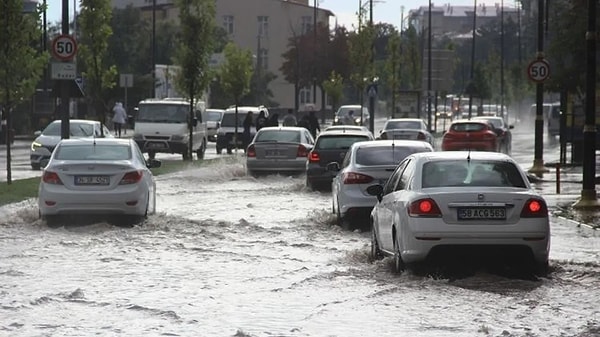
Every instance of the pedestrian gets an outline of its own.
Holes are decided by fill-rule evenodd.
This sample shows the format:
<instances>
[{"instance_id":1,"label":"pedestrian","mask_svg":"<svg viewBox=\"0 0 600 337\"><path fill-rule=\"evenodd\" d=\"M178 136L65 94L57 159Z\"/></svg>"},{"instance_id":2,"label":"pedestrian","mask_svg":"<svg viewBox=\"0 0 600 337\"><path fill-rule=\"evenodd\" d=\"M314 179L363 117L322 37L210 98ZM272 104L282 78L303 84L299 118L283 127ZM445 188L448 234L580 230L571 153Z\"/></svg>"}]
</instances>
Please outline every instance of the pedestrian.
<instances>
[{"instance_id":1,"label":"pedestrian","mask_svg":"<svg viewBox=\"0 0 600 337\"><path fill-rule=\"evenodd\" d=\"M283 122L283 126L297 126L297 120L293 113L293 111L292 109L288 109L288 112L286 116L284 117Z\"/></svg>"},{"instance_id":2,"label":"pedestrian","mask_svg":"<svg viewBox=\"0 0 600 337\"><path fill-rule=\"evenodd\" d=\"M261 110L259 113L258 117L256 119L256 131L259 131L262 127L267 126L267 118L264 110Z\"/></svg>"},{"instance_id":3,"label":"pedestrian","mask_svg":"<svg viewBox=\"0 0 600 337\"><path fill-rule=\"evenodd\" d=\"M251 128L254 126L253 113L252 111L248 111L243 123L242 145L245 152L247 146L250 144L251 140Z\"/></svg>"},{"instance_id":4,"label":"pedestrian","mask_svg":"<svg viewBox=\"0 0 600 337\"><path fill-rule=\"evenodd\" d=\"M279 126L279 117L277 113L275 113L270 116L268 120L267 126Z\"/></svg>"},{"instance_id":5,"label":"pedestrian","mask_svg":"<svg viewBox=\"0 0 600 337\"><path fill-rule=\"evenodd\" d=\"M299 127L303 127L310 131L310 125L308 117L308 115L303 115L298 122L297 126Z\"/></svg>"},{"instance_id":6,"label":"pedestrian","mask_svg":"<svg viewBox=\"0 0 600 337\"><path fill-rule=\"evenodd\" d=\"M308 118L309 126L309 130L313 137L314 138L316 139L317 135L317 129L320 133L320 126L314 110L310 110Z\"/></svg>"},{"instance_id":7,"label":"pedestrian","mask_svg":"<svg viewBox=\"0 0 600 337\"><path fill-rule=\"evenodd\" d=\"M116 136L121 137L122 129L126 122L127 118L126 112L121 102L116 102L114 107L113 109L113 113L112 122L114 123L115 135Z\"/></svg>"}]
</instances>

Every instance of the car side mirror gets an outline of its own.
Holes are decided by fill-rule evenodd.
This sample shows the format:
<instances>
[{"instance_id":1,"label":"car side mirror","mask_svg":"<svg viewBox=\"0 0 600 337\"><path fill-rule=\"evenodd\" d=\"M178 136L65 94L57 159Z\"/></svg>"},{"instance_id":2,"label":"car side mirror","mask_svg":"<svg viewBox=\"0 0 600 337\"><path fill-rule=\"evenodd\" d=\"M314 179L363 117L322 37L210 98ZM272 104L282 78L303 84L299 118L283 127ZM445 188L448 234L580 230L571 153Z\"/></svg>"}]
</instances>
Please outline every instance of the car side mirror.
<instances>
[{"instance_id":1,"label":"car side mirror","mask_svg":"<svg viewBox=\"0 0 600 337\"><path fill-rule=\"evenodd\" d=\"M376 196L379 202L381 202L383 195L383 186L378 184L374 185L372 185L368 187L366 191L370 195Z\"/></svg>"},{"instance_id":2,"label":"car side mirror","mask_svg":"<svg viewBox=\"0 0 600 337\"><path fill-rule=\"evenodd\" d=\"M162 163L160 160L154 159L150 159L148 160L147 160L146 164L148 168L157 168L161 167Z\"/></svg>"},{"instance_id":3,"label":"car side mirror","mask_svg":"<svg viewBox=\"0 0 600 337\"><path fill-rule=\"evenodd\" d=\"M43 133L39 130L34 132L34 136L38 137L39 136Z\"/></svg>"},{"instance_id":4,"label":"car side mirror","mask_svg":"<svg viewBox=\"0 0 600 337\"><path fill-rule=\"evenodd\" d=\"M340 169L339 164L336 162L331 162L326 165L326 170L332 172L338 172Z\"/></svg>"},{"instance_id":5,"label":"car side mirror","mask_svg":"<svg viewBox=\"0 0 600 337\"><path fill-rule=\"evenodd\" d=\"M514 125L509 125L509 129L514 129Z\"/></svg>"}]
</instances>

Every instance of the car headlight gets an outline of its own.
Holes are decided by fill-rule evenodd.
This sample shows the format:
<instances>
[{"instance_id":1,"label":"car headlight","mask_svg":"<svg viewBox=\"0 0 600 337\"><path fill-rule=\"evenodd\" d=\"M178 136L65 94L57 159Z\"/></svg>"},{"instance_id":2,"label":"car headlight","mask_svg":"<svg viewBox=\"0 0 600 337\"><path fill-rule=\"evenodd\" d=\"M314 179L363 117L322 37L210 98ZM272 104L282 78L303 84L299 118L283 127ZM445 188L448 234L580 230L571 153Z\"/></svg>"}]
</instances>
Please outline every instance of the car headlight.
<instances>
[{"instance_id":1,"label":"car headlight","mask_svg":"<svg viewBox=\"0 0 600 337\"><path fill-rule=\"evenodd\" d=\"M186 137L182 135L172 135L171 138L172 141L183 141Z\"/></svg>"},{"instance_id":2,"label":"car headlight","mask_svg":"<svg viewBox=\"0 0 600 337\"><path fill-rule=\"evenodd\" d=\"M356 118L355 121L356 124L360 124L361 123L361 119L360 118Z\"/></svg>"},{"instance_id":3,"label":"car headlight","mask_svg":"<svg viewBox=\"0 0 600 337\"><path fill-rule=\"evenodd\" d=\"M133 137L134 140L143 140L144 138L142 134L134 134Z\"/></svg>"},{"instance_id":4,"label":"car headlight","mask_svg":"<svg viewBox=\"0 0 600 337\"><path fill-rule=\"evenodd\" d=\"M42 147L42 144L39 143L34 141L33 143L32 141L31 147L31 151L35 151L39 148Z\"/></svg>"}]
</instances>

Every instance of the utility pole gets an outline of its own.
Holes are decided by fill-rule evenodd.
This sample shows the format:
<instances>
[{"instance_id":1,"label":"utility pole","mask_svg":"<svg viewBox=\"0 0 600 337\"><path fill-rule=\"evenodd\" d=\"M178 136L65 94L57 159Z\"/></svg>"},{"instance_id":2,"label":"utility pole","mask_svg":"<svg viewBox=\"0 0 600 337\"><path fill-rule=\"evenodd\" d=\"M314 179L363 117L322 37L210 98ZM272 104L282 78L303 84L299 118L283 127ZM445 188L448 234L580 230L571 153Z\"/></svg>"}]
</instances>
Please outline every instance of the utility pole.
<instances>
[{"instance_id":1,"label":"utility pole","mask_svg":"<svg viewBox=\"0 0 600 337\"><path fill-rule=\"evenodd\" d=\"M579 208L600 208L595 188L596 142L596 137L597 133L596 126L595 105L596 101L596 73L597 67L596 60L597 44L596 40L598 35L596 28L597 12L596 0L588 0L588 25L585 37L586 41L587 67L586 76L585 113L585 123L583 133L583 186L580 199L572 206Z\"/></svg>"},{"instance_id":2,"label":"utility pole","mask_svg":"<svg viewBox=\"0 0 600 337\"><path fill-rule=\"evenodd\" d=\"M374 33L371 41L371 79L371 83L369 91L369 109L370 113L369 124L369 128L372 133L375 134L374 126L375 116L375 101L377 93L377 78L374 73L374 56L375 52L374 43ZM369 29L372 34L374 29L373 18L373 0L369 0L369 11L370 9L369 18ZM362 110L361 112L361 122L362 120Z\"/></svg>"},{"instance_id":3,"label":"utility pole","mask_svg":"<svg viewBox=\"0 0 600 337\"><path fill-rule=\"evenodd\" d=\"M60 87L61 121L61 139L69 139L70 137L69 102L70 98L69 89L69 82L73 80L64 80L57 80L60 81ZM69 0L62 0L62 23L61 27L63 35L69 35Z\"/></svg>"},{"instance_id":4,"label":"utility pole","mask_svg":"<svg viewBox=\"0 0 600 337\"><path fill-rule=\"evenodd\" d=\"M504 9L503 0L501 0L501 31L500 50L501 54L500 55L500 75L501 79L500 88L500 109L502 116L506 121L506 123L509 123L508 109L506 110L507 115L505 116L503 115L504 109L504 92L505 88L504 75Z\"/></svg>"},{"instance_id":5,"label":"utility pole","mask_svg":"<svg viewBox=\"0 0 600 337\"><path fill-rule=\"evenodd\" d=\"M427 126L429 131L433 130L432 125L431 95L432 89L432 81L431 77L432 73L432 62L431 58L432 38L432 4L431 0L429 0L428 7L428 49L427 56L428 60L427 65L428 70L427 83L427 101L428 111L427 118L428 122Z\"/></svg>"},{"instance_id":6,"label":"utility pole","mask_svg":"<svg viewBox=\"0 0 600 337\"><path fill-rule=\"evenodd\" d=\"M152 53L152 67L151 71L152 75L152 97L155 98L156 96L156 0L153 0L152 5L152 39L151 43Z\"/></svg>"},{"instance_id":7,"label":"utility pole","mask_svg":"<svg viewBox=\"0 0 600 337\"><path fill-rule=\"evenodd\" d=\"M317 87L316 72L317 62L316 58L317 46L317 0L314 0L314 4L313 8L314 12L313 17L313 42L314 44L313 51L315 54L315 58L313 62L313 101L316 109L317 101Z\"/></svg>"},{"instance_id":8,"label":"utility pole","mask_svg":"<svg viewBox=\"0 0 600 337\"><path fill-rule=\"evenodd\" d=\"M468 118L471 119L472 115L473 92L475 89L473 81L474 81L475 57L475 52L476 30L477 4L477 0L474 0L473 26L472 27L472 39L471 62L471 67L470 82L468 86L469 90L469 101Z\"/></svg>"}]
</instances>

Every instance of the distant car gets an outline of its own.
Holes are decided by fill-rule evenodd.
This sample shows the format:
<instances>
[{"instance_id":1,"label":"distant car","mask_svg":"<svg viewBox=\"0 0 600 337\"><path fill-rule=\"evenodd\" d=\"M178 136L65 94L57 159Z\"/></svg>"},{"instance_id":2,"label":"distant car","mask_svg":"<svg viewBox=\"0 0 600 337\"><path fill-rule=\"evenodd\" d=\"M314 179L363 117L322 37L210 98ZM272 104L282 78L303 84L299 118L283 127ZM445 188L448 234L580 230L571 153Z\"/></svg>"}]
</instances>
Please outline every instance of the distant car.
<instances>
[{"instance_id":1,"label":"distant car","mask_svg":"<svg viewBox=\"0 0 600 337\"><path fill-rule=\"evenodd\" d=\"M337 220L338 224L347 229L353 229L361 224L368 224L368 219L373 207L377 201L375 197L367 193L367 188L375 184L384 184L398 164L408 155L420 152L430 152L434 150L432 146L426 142L409 140L380 140L376 141L356 142L349 149L341 165L336 162L329 163L327 169L338 174L332 180L332 207Z\"/></svg>"},{"instance_id":2,"label":"distant car","mask_svg":"<svg viewBox=\"0 0 600 337\"><path fill-rule=\"evenodd\" d=\"M306 169L306 186L311 189L318 190L330 187L335 173L327 170L327 165L332 162L341 163L351 145L356 142L374 140L373 134L369 131L357 130L335 130L331 131L324 131L320 133L315 141L315 145L309 154Z\"/></svg>"},{"instance_id":3,"label":"distant car","mask_svg":"<svg viewBox=\"0 0 600 337\"><path fill-rule=\"evenodd\" d=\"M134 222L156 211L156 190L154 178L149 168L161 166L161 162L153 159L146 161L141 151L134 140L113 138L95 139L66 139L59 142L43 172L39 187L38 202L40 216L51 226L59 225L60 215L113 215L127 217Z\"/></svg>"},{"instance_id":4,"label":"distant car","mask_svg":"<svg viewBox=\"0 0 600 337\"><path fill-rule=\"evenodd\" d=\"M471 119L467 120L457 120L452 122L447 132L444 132L441 145L442 151L458 151L462 150L481 151L499 151L499 143L498 138L491 124L484 120L478 120Z\"/></svg>"},{"instance_id":5,"label":"distant car","mask_svg":"<svg viewBox=\"0 0 600 337\"><path fill-rule=\"evenodd\" d=\"M308 154L314 145L314 140L308 129L301 127L262 127L256 134L252 142L248 147L246 153L246 167L249 175L256 175L260 173L276 173L283 172L296 174L305 172Z\"/></svg>"},{"instance_id":6,"label":"distant car","mask_svg":"<svg viewBox=\"0 0 600 337\"><path fill-rule=\"evenodd\" d=\"M368 126L370 122L370 114L367 107L362 107L359 105L344 105L339 107L334 116L333 125L361 125ZM348 117L351 110L353 116L351 121Z\"/></svg>"},{"instance_id":7,"label":"distant car","mask_svg":"<svg viewBox=\"0 0 600 337\"><path fill-rule=\"evenodd\" d=\"M437 258L460 260L464 258L499 258L518 263L526 261L539 276L547 273L550 244L550 230L547 205L543 197L531 186L525 173L518 163L503 153L456 151L452 152L437 152L413 154L400 163L385 184L369 187L369 193L379 199L371 214L372 232L371 254L373 258L380 258L385 255L393 257L395 270L401 272L409 264Z\"/></svg>"},{"instance_id":8,"label":"distant car","mask_svg":"<svg viewBox=\"0 0 600 337\"><path fill-rule=\"evenodd\" d=\"M450 106L446 105L438 105L436 109L436 117L439 119L451 119L453 115L453 112Z\"/></svg>"},{"instance_id":9,"label":"distant car","mask_svg":"<svg viewBox=\"0 0 600 337\"><path fill-rule=\"evenodd\" d=\"M226 149L227 153L230 155L235 148L246 150L245 149L242 137L243 131L243 122L248 112L252 110L255 125L256 118L258 117L261 110L265 112L265 117L269 117L269 112L267 108L263 106L238 106L237 109L238 113L237 132L236 134L236 119L235 117L236 107L229 107L224 113L219 128L217 132L216 149L217 154L221 154L223 149ZM253 126L250 131L252 137L254 137L256 130Z\"/></svg>"},{"instance_id":10,"label":"distant car","mask_svg":"<svg viewBox=\"0 0 600 337\"><path fill-rule=\"evenodd\" d=\"M206 109L206 117L207 137L210 142L216 142L217 138L217 132L220 126L223 115L225 111L224 109Z\"/></svg>"},{"instance_id":11,"label":"distant car","mask_svg":"<svg viewBox=\"0 0 600 337\"><path fill-rule=\"evenodd\" d=\"M418 118L396 118L387 120L384 125L382 130L380 132L379 139L393 139L416 140L425 141L434 147L434 138L428 129L424 121Z\"/></svg>"},{"instance_id":12,"label":"distant car","mask_svg":"<svg viewBox=\"0 0 600 337\"><path fill-rule=\"evenodd\" d=\"M49 160L54 149L61 139L61 120L55 120L46 126L43 131L37 131L33 134L37 137L31 144L30 157L30 164L33 170L38 170L46 165ZM102 126L99 121L75 119L69 120L70 134L70 138L97 138L102 137L110 138L114 137L110 131L106 126ZM103 132L100 131L102 127Z\"/></svg>"},{"instance_id":13,"label":"distant car","mask_svg":"<svg viewBox=\"0 0 600 337\"><path fill-rule=\"evenodd\" d=\"M472 119L473 120L484 120L491 124L493 128L493 130L496 134L498 138L500 152L510 155L512 150L512 135L511 131L514 127L514 125L509 125L505 123L504 118L500 117L492 116L479 116Z\"/></svg>"},{"instance_id":14,"label":"distant car","mask_svg":"<svg viewBox=\"0 0 600 337\"><path fill-rule=\"evenodd\" d=\"M368 127L367 126L353 125L330 125L332 126L328 126L324 131L343 130L350 130L369 131Z\"/></svg>"}]
</instances>

